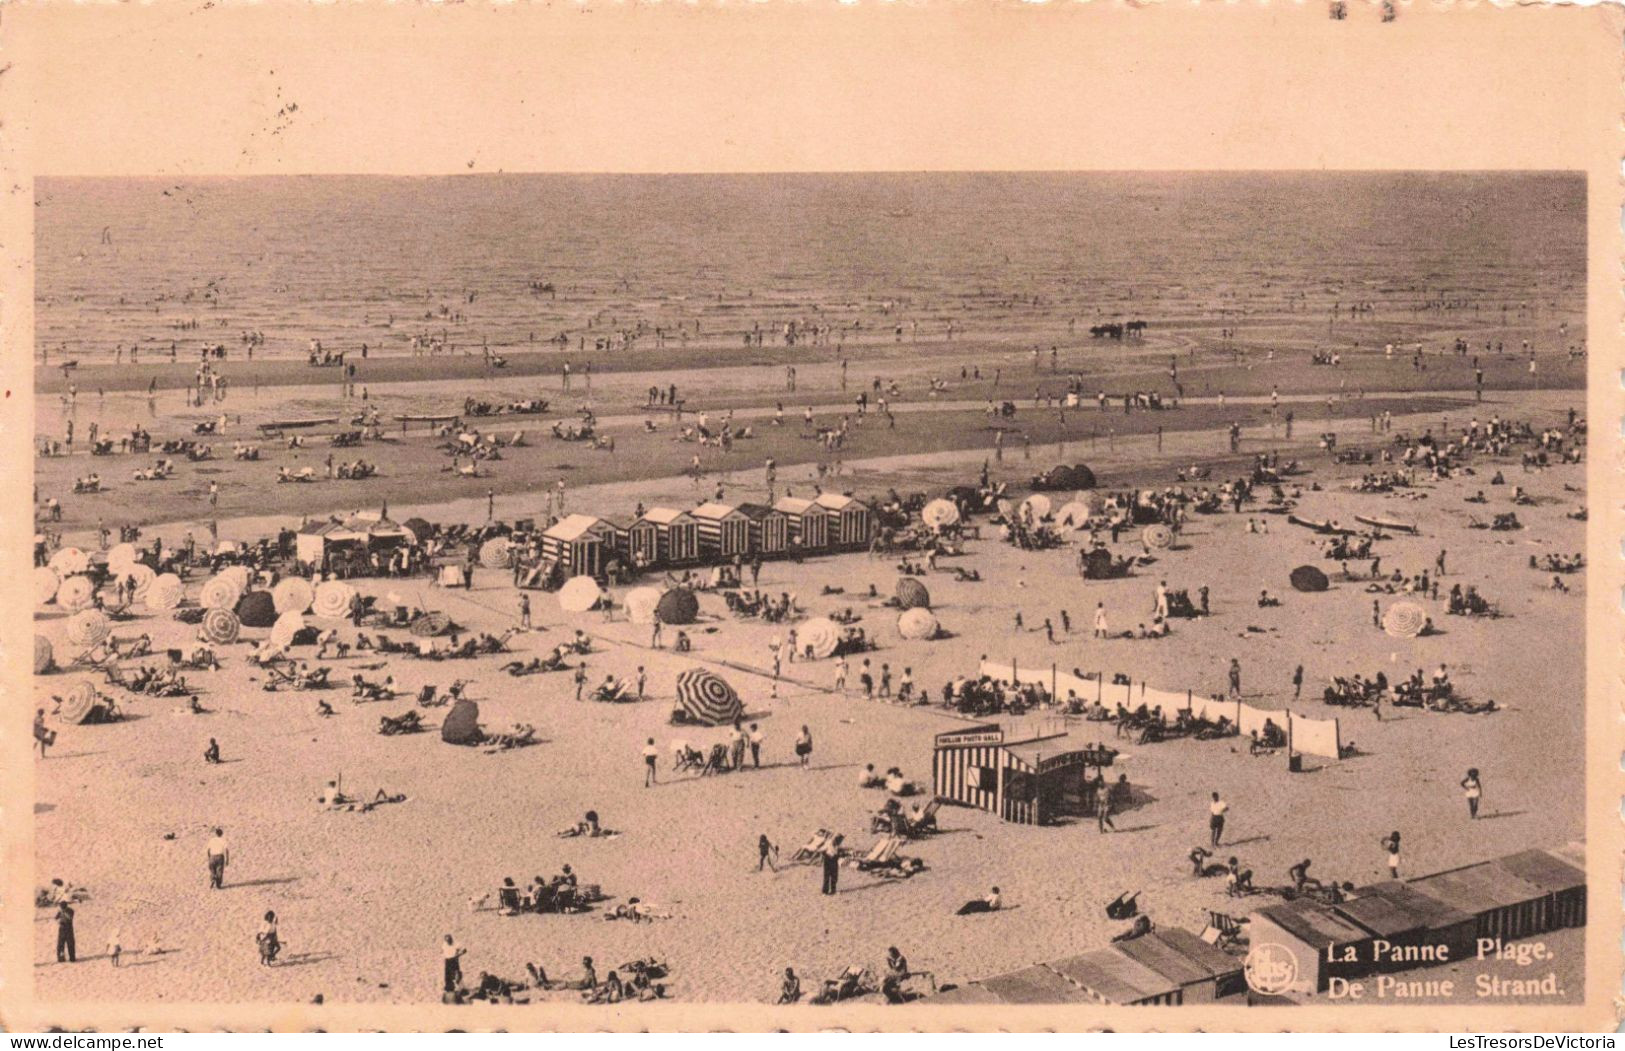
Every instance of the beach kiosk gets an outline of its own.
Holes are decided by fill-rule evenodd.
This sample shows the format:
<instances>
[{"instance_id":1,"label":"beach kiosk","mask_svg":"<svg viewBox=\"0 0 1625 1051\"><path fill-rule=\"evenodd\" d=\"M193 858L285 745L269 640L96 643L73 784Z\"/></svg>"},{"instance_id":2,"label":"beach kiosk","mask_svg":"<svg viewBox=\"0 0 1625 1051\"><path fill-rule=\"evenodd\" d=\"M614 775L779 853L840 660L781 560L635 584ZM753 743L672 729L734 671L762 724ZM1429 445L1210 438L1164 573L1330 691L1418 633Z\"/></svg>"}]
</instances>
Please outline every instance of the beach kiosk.
<instances>
[{"instance_id":1,"label":"beach kiosk","mask_svg":"<svg viewBox=\"0 0 1625 1051\"><path fill-rule=\"evenodd\" d=\"M749 524L750 553L764 557L776 557L784 554L788 546L788 536L789 520L787 515L767 505L746 503L738 505L738 510L746 517Z\"/></svg>"},{"instance_id":2,"label":"beach kiosk","mask_svg":"<svg viewBox=\"0 0 1625 1051\"><path fill-rule=\"evenodd\" d=\"M698 561L699 554L698 521L687 512L672 508L656 507L648 510L639 521L655 525L658 545L657 561L666 565L678 565Z\"/></svg>"},{"instance_id":3,"label":"beach kiosk","mask_svg":"<svg viewBox=\"0 0 1625 1051\"><path fill-rule=\"evenodd\" d=\"M359 513L342 520L334 519L308 524L295 537L295 556L301 563L348 576L366 575L383 566L398 547L412 543L413 537L410 532L378 513Z\"/></svg>"},{"instance_id":4,"label":"beach kiosk","mask_svg":"<svg viewBox=\"0 0 1625 1051\"><path fill-rule=\"evenodd\" d=\"M736 507L718 502L707 502L690 512L697 525L698 544L700 555L710 561L727 561L736 556L744 557L750 550L751 520Z\"/></svg>"},{"instance_id":5,"label":"beach kiosk","mask_svg":"<svg viewBox=\"0 0 1625 1051\"><path fill-rule=\"evenodd\" d=\"M1028 824L1045 824L1062 814L1093 814L1097 791L1086 770L1111 765L1113 752L1092 749L1062 733L1010 741L998 724L980 724L938 734L934 737L933 780L935 795L946 802L978 808L998 815L1004 820Z\"/></svg>"},{"instance_id":6,"label":"beach kiosk","mask_svg":"<svg viewBox=\"0 0 1625 1051\"><path fill-rule=\"evenodd\" d=\"M868 505L848 495L827 492L819 495L813 503L826 509L833 518L831 544L844 549L860 549L868 547L873 531L873 511Z\"/></svg>"},{"instance_id":7,"label":"beach kiosk","mask_svg":"<svg viewBox=\"0 0 1625 1051\"><path fill-rule=\"evenodd\" d=\"M542 533L541 549L543 561L561 566L566 576L586 575L595 577L601 574L615 543L616 535L614 526L602 519L582 514L572 514L563 518Z\"/></svg>"},{"instance_id":8,"label":"beach kiosk","mask_svg":"<svg viewBox=\"0 0 1625 1051\"><path fill-rule=\"evenodd\" d=\"M791 546L803 552L816 552L828 549L831 543L831 520L833 516L823 507L810 500L789 496L782 498L773 505L774 509L787 516L788 525L788 538Z\"/></svg>"}]
</instances>

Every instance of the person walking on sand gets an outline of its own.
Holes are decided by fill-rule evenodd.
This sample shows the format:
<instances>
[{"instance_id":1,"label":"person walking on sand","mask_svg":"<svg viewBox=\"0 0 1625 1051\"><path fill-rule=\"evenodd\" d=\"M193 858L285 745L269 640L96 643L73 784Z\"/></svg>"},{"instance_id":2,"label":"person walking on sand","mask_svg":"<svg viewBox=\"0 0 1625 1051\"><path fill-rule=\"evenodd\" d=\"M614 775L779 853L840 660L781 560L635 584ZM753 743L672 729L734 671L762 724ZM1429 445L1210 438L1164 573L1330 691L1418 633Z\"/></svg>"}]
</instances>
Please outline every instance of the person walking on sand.
<instances>
[{"instance_id":1,"label":"person walking on sand","mask_svg":"<svg viewBox=\"0 0 1625 1051\"><path fill-rule=\"evenodd\" d=\"M454 993L459 986L462 978L460 960L466 952L465 948L456 945L453 936L449 933L444 936L443 953L443 990L447 993Z\"/></svg>"},{"instance_id":2,"label":"person walking on sand","mask_svg":"<svg viewBox=\"0 0 1625 1051\"><path fill-rule=\"evenodd\" d=\"M519 597L519 620L521 630L528 631L532 628L530 598L528 594L521 593Z\"/></svg>"},{"instance_id":3,"label":"person walking on sand","mask_svg":"<svg viewBox=\"0 0 1625 1051\"><path fill-rule=\"evenodd\" d=\"M212 831L212 836L207 845L207 858L211 889L223 889L225 872L230 859L230 849L221 827L215 827Z\"/></svg>"},{"instance_id":4,"label":"person walking on sand","mask_svg":"<svg viewBox=\"0 0 1625 1051\"><path fill-rule=\"evenodd\" d=\"M56 919L57 933L56 956L59 963L76 963L76 952L74 922L74 908L65 898L57 903Z\"/></svg>"},{"instance_id":5,"label":"person walking on sand","mask_svg":"<svg viewBox=\"0 0 1625 1051\"><path fill-rule=\"evenodd\" d=\"M1229 696L1233 698L1241 698L1241 667L1237 658L1231 658L1228 675L1229 681Z\"/></svg>"},{"instance_id":6,"label":"person walking on sand","mask_svg":"<svg viewBox=\"0 0 1625 1051\"><path fill-rule=\"evenodd\" d=\"M778 847L770 841L764 832L759 837L758 847L759 857L757 871L760 872L765 864L773 872L777 872L774 860L778 852Z\"/></svg>"},{"instance_id":7,"label":"person walking on sand","mask_svg":"<svg viewBox=\"0 0 1625 1051\"><path fill-rule=\"evenodd\" d=\"M825 846L822 851L822 894L833 895L837 894L840 854L845 837L836 834Z\"/></svg>"},{"instance_id":8,"label":"person walking on sand","mask_svg":"<svg viewBox=\"0 0 1625 1051\"><path fill-rule=\"evenodd\" d=\"M761 749L764 739L764 735L758 724L753 722L749 728L748 740L753 768L759 769L761 765L760 761Z\"/></svg>"},{"instance_id":9,"label":"person walking on sand","mask_svg":"<svg viewBox=\"0 0 1625 1051\"><path fill-rule=\"evenodd\" d=\"M1387 863L1390 873L1390 877L1395 880L1399 879L1400 857L1400 835L1399 831L1394 831L1380 842L1387 854Z\"/></svg>"},{"instance_id":10,"label":"person walking on sand","mask_svg":"<svg viewBox=\"0 0 1625 1051\"><path fill-rule=\"evenodd\" d=\"M580 701L587 681L586 663L581 661L574 675L575 700Z\"/></svg>"},{"instance_id":11,"label":"person walking on sand","mask_svg":"<svg viewBox=\"0 0 1625 1051\"><path fill-rule=\"evenodd\" d=\"M808 766L813 747L813 740L808 726L803 725L795 741L794 750L800 764L804 769Z\"/></svg>"},{"instance_id":12,"label":"person walking on sand","mask_svg":"<svg viewBox=\"0 0 1625 1051\"><path fill-rule=\"evenodd\" d=\"M662 622L657 612L652 618L651 627L651 648L658 649L662 649Z\"/></svg>"},{"instance_id":13,"label":"person walking on sand","mask_svg":"<svg viewBox=\"0 0 1625 1051\"><path fill-rule=\"evenodd\" d=\"M1210 846L1216 849L1220 844L1225 824L1226 815L1230 805L1222 800L1218 791L1211 792L1209 828L1210 826Z\"/></svg>"},{"instance_id":14,"label":"person walking on sand","mask_svg":"<svg viewBox=\"0 0 1625 1051\"><path fill-rule=\"evenodd\" d=\"M647 676L644 666L637 666L636 685L637 696L640 701L645 698L645 693Z\"/></svg>"},{"instance_id":15,"label":"person walking on sand","mask_svg":"<svg viewBox=\"0 0 1625 1051\"><path fill-rule=\"evenodd\" d=\"M1380 604L1378 600L1373 599L1372 604L1372 622L1374 628L1381 628L1381 615Z\"/></svg>"},{"instance_id":16,"label":"person walking on sand","mask_svg":"<svg viewBox=\"0 0 1625 1051\"><path fill-rule=\"evenodd\" d=\"M1470 768L1461 782L1461 786L1464 791L1470 819L1477 820L1482 793L1482 788L1478 768Z\"/></svg>"},{"instance_id":17,"label":"person walking on sand","mask_svg":"<svg viewBox=\"0 0 1625 1051\"><path fill-rule=\"evenodd\" d=\"M1108 632L1108 626L1106 613L1103 602L1097 602L1093 623L1093 637L1097 639L1107 638Z\"/></svg>"},{"instance_id":18,"label":"person walking on sand","mask_svg":"<svg viewBox=\"0 0 1625 1051\"><path fill-rule=\"evenodd\" d=\"M658 754L654 738L650 737L641 752L645 766L645 787L649 787L657 783L657 758Z\"/></svg>"},{"instance_id":19,"label":"person walking on sand","mask_svg":"<svg viewBox=\"0 0 1625 1051\"><path fill-rule=\"evenodd\" d=\"M1301 692L1302 688L1304 671L1303 667L1300 663L1295 669L1292 678L1292 683L1294 691L1294 700L1301 699Z\"/></svg>"},{"instance_id":20,"label":"person walking on sand","mask_svg":"<svg viewBox=\"0 0 1625 1051\"><path fill-rule=\"evenodd\" d=\"M849 666L846 656L842 654L837 658L835 669L834 689L839 692L845 693Z\"/></svg>"}]
</instances>

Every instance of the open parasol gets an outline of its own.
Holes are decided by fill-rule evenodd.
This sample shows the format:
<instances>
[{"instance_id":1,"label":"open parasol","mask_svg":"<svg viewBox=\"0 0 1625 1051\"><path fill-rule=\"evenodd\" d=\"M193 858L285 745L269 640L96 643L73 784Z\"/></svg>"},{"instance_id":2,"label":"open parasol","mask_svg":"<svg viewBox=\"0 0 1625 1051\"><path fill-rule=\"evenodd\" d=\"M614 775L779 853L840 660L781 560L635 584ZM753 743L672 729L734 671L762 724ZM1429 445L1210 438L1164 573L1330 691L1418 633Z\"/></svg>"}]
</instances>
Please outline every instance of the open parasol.
<instances>
[{"instance_id":1,"label":"open parasol","mask_svg":"<svg viewBox=\"0 0 1625 1051\"><path fill-rule=\"evenodd\" d=\"M74 611L86 609L92 605L95 591L94 586L88 577L81 575L71 575L62 580L56 594L56 603L64 609Z\"/></svg>"},{"instance_id":2,"label":"open parasol","mask_svg":"<svg viewBox=\"0 0 1625 1051\"><path fill-rule=\"evenodd\" d=\"M60 584L60 579L55 571L47 566L35 567L34 574L36 600L37 604L46 604L54 599Z\"/></svg>"},{"instance_id":3,"label":"open parasol","mask_svg":"<svg viewBox=\"0 0 1625 1051\"><path fill-rule=\"evenodd\" d=\"M36 675L45 674L53 667L53 648L49 640L43 636L35 634L33 671Z\"/></svg>"},{"instance_id":4,"label":"open parasol","mask_svg":"<svg viewBox=\"0 0 1625 1051\"><path fill-rule=\"evenodd\" d=\"M81 549L74 547L65 547L60 549L52 555L49 561L49 567L60 576L66 576L85 572L89 568L90 562L89 556Z\"/></svg>"},{"instance_id":5,"label":"open parasol","mask_svg":"<svg viewBox=\"0 0 1625 1051\"><path fill-rule=\"evenodd\" d=\"M1173 533L1169 527L1159 522L1146 527L1142 532L1142 538L1146 546L1155 550L1161 550L1169 548L1173 541Z\"/></svg>"},{"instance_id":6,"label":"open parasol","mask_svg":"<svg viewBox=\"0 0 1625 1051\"><path fill-rule=\"evenodd\" d=\"M1083 464L1077 464L1072 467L1073 487L1082 490L1090 490L1095 488L1097 484L1097 479L1091 468Z\"/></svg>"},{"instance_id":7,"label":"open parasol","mask_svg":"<svg viewBox=\"0 0 1625 1051\"><path fill-rule=\"evenodd\" d=\"M87 648L95 647L107 638L111 629L110 623L105 615L98 610L84 610L69 618L66 625L66 636L69 642Z\"/></svg>"},{"instance_id":8,"label":"open parasol","mask_svg":"<svg viewBox=\"0 0 1625 1051\"><path fill-rule=\"evenodd\" d=\"M447 631L451 626L452 622L450 616L442 612L428 612L414 621L409 630L412 635L424 638L429 638L437 636Z\"/></svg>"},{"instance_id":9,"label":"open parasol","mask_svg":"<svg viewBox=\"0 0 1625 1051\"><path fill-rule=\"evenodd\" d=\"M684 625L693 624L699 614L699 602L693 591L687 588L674 588L665 592L660 598L656 611L661 621L667 624Z\"/></svg>"},{"instance_id":10,"label":"open parasol","mask_svg":"<svg viewBox=\"0 0 1625 1051\"><path fill-rule=\"evenodd\" d=\"M153 568L145 563L136 562L130 565L124 570L124 575L131 580L133 585L132 593L135 600L145 602L149 596L151 587L158 575Z\"/></svg>"},{"instance_id":11,"label":"open parasol","mask_svg":"<svg viewBox=\"0 0 1625 1051\"><path fill-rule=\"evenodd\" d=\"M342 619L348 614L354 590L348 585L339 581L326 581L317 586L314 591L312 610L316 616L326 619Z\"/></svg>"},{"instance_id":12,"label":"open parasol","mask_svg":"<svg viewBox=\"0 0 1625 1051\"><path fill-rule=\"evenodd\" d=\"M707 669L696 668L681 673L677 679L676 692L680 707L693 721L708 725L725 725L739 719L743 712L743 706L736 692L726 681Z\"/></svg>"},{"instance_id":13,"label":"open parasol","mask_svg":"<svg viewBox=\"0 0 1625 1051\"><path fill-rule=\"evenodd\" d=\"M107 565L112 572L120 572L137 562L139 556L134 543L122 542L109 549L107 556Z\"/></svg>"},{"instance_id":14,"label":"open parasol","mask_svg":"<svg viewBox=\"0 0 1625 1051\"><path fill-rule=\"evenodd\" d=\"M561 609L567 612L578 613L592 609L600 599L602 594L596 581L591 576L579 575L567 580L558 593L558 602Z\"/></svg>"},{"instance_id":15,"label":"open parasol","mask_svg":"<svg viewBox=\"0 0 1625 1051\"><path fill-rule=\"evenodd\" d=\"M284 649L292 645L295 635L305 628L305 621L301 612L291 610L280 614L271 628L270 639L272 645L280 649Z\"/></svg>"},{"instance_id":16,"label":"open parasol","mask_svg":"<svg viewBox=\"0 0 1625 1051\"><path fill-rule=\"evenodd\" d=\"M234 608L241 597L242 591L235 579L219 574L205 582L199 594L199 602L205 609L221 609L230 610Z\"/></svg>"},{"instance_id":17,"label":"open parasol","mask_svg":"<svg viewBox=\"0 0 1625 1051\"><path fill-rule=\"evenodd\" d=\"M57 709L57 715L65 722L77 725L82 724L91 718L94 711L99 707L99 696L93 684L87 681L80 681L62 699Z\"/></svg>"},{"instance_id":18,"label":"open parasol","mask_svg":"<svg viewBox=\"0 0 1625 1051\"><path fill-rule=\"evenodd\" d=\"M241 627L238 617L230 610L216 607L208 609L201 622L201 631L207 640L218 645L230 644L238 638Z\"/></svg>"},{"instance_id":19,"label":"open parasol","mask_svg":"<svg viewBox=\"0 0 1625 1051\"><path fill-rule=\"evenodd\" d=\"M179 605L184 595L184 585L178 576L172 573L157 575L147 590L144 601L149 610L169 610Z\"/></svg>"},{"instance_id":20,"label":"open parasol","mask_svg":"<svg viewBox=\"0 0 1625 1051\"><path fill-rule=\"evenodd\" d=\"M840 640L841 632L839 626L827 618L814 618L803 623L798 630L798 642L814 657L820 659L827 658L833 654Z\"/></svg>"},{"instance_id":21,"label":"open parasol","mask_svg":"<svg viewBox=\"0 0 1625 1051\"><path fill-rule=\"evenodd\" d=\"M315 589L306 579L299 577L287 577L278 582L272 590L274 608L280 614L291 612L303 613L310 608L315 596Z\"/></svg>"},{"instance_id":22,"label":"open parasol","mask_svg":"<svg viewBox=\"0 0 1625 1051\"><path fill-rule=\"evenodd\" d=\"M1290 582L1292 587L1301 592L1319 592L1326 591L1329 586L1329 579L1324 572L1314 566L1308 565L1302 565L1293 570L1290 575Z\"/></svg>"},{"instance_id":23,"label":"open parasol","mask_svg":"<svg viewBox=\"0 0 1625 1051\"><path fill-rule=\"evenodd\" d=\"M904 639L921 640L934 638L939 629L939 621L928 609L916 607L906 610L899 616L898 623L899 632Z\"/></svg>"},{"instance_id":24,"label":"open parasol","mask_svg":"<svg viewBox=\"0 0 1625 1051\"><path fill-rule=\"evenodd\" d=\"M498 536L484 542L479 551L479 563L486 568L497 569L508 567L512 545L507 538Z\"/></svg>"},{"instance_id":25,"label":"open parasol","mask_svg":"<svg viewBox=\"0 0 1625 1051\"><path fill-rule=\"evenodd\" d=\"M1074 500L1062 506L1056 516L1056 523L1064 527L1081 528L1086 526L1090 519L1091 513L1088 505L1080 501Z\"/></svg>"},{"instance_id":26,"label":"open parasol","mask_svg":"<svg viewBox=\"0 0 1625 1051\"><path fill-rule=\"evenodd\" d=\"M899 607L905 610L917 607L929 608L931 602L928 590L917 578L910 576L900 577L896 585L895 594Z\"/></svg>"},{"instance_id":27,"label":"open parasol","mask_svg":"<svg viewBox=\"0 0 1625 1051\"><path fill-rule=\"evenodd\" d=\"M936 531L956 524L960 518L958 506L952 501L939 498L926 503L921 511L921 519L928 526Z\"/></svg>"},{"instance_id":28,"label":"open parasol","mask_svg":"<svg viewBox=\"0 0 1625 1051\"><path fill-rule=\"evenodd\" d=\"M1020 506L1020 510L1023 517L1029 517L1035 520L1043 519L1052 509L1052 503L1047 496L1034 493L1023 500Z\"/></svg>"},{"instance_id":29,"label":"open parasol","mask_svg":"<svg viewBox=\"0 0 1625 1051\"><path fill-rule=\"evenodd\" d=\"M1382 627L1387 635L1398 638L1414 638L1419 635L1427 619L1426 611L1420 606L1412 602L1401 601L1389 606L1382 616Z\"/></svg>"},{"instance_id":30,"label":"open parasol","mask_svg":"<svg viewBox=\"0 0 1625 1051\"><path fill-rule=\"evenodd\" d=\"M652 587L638 587L627 592L624 598L624 603L631 623L646 625L652 624L661 596L660 590Z\"/></svg>"}]
</instances>

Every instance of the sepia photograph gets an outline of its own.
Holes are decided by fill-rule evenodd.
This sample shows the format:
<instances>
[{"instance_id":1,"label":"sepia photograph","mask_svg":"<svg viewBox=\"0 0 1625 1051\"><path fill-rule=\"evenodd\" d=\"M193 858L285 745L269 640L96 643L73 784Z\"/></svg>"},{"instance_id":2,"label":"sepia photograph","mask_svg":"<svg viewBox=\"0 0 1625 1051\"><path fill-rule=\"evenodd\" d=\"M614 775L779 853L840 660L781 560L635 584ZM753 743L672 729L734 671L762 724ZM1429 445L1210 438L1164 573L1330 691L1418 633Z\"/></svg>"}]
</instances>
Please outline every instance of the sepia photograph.
<instances>
[{"instance_id":1,"label":"sepia photograph","mask_svg":"<svg viewBox=\"0 0 1625 1051\"><path fill-rule=\"evenodd\" d=\"M1618 946L1617 839L1594 836L1616 807L1588 756L1620 749L1588 728L1588 685L1610 679L1615 631L1597 618L1589 536L1595 454L1597 285L1598 172L1577 164L1222 165L913 166L902 153L855 168L632 170L474 164L461 171L58 167L28 180L31 322L10 347L32 415L13 419L13 485L30 495L32 666L12 678L28 769L7 774L8 841L33 901L9 900L37 1028L76 1018L76 1004L199 1005L312 1020L342 1008L357 1027L468 1028L694 1028L681 1012L736 1004L805 1030L872 1008L870 1029L1026 1028L1030 1010L1153 1007L1130 1026L1190 1028L1198 1010L1245 1009L1233 1027L1339 1028L1327 1009L1451 1010L1458 1026L1524 1007L1580 1022L1611 973L1588 964L1588 937ZM275 118L293 130L306 112L289 91Z\"/></svg>"}]
</instances>

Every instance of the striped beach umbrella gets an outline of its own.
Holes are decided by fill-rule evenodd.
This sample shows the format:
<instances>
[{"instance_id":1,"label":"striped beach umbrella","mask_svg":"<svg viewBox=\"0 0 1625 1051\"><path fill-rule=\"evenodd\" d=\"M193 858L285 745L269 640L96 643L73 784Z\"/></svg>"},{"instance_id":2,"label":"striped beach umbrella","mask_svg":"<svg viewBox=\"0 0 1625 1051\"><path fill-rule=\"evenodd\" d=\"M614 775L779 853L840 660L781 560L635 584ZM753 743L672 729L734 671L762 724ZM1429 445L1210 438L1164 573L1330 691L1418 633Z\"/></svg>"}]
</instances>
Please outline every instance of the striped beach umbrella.
<instances>
[{"instance_id":1,"label":"striped beach umbrella","mask_svg":"<svg viewBox=\"0 0 1625 1051\"><path fill-rule=\"evenodd\" d=\"M315 595L315 590L308 580L301 577L287 577L277 583L272 592L274 608L280 614L291 612L302 613L311 608Z\"/></svg>"},{"instance_id":2,"label":"striped beach umbrella","mask_svg":"<svg viewBox=\"0 0 1625 1051\"><path fill-rule=\"evenodd\" d=\"M903 638L914 640L924 640L933 638L939 630L939 623L936 618L928 609L917 607L905 611L899 616L898 629Z\"/></svg>"},{"instance_id":3,"label":"striped beach umbrella","mask_svg":"<svg viewBox=\"0 0 1625 1051\"><path fill-rule=\"evenodd\" d=\"M1161 550L1169 548L1173 541L1173 534L1169 526L1159 523L1147 526L1142 532L1142 538L1146 546L1154 550Z\"/></svg>"},{"instance_id":4,"label":"striped beach umbrella","mask_svg":"<svg viewBox=\"0 0 1625 1051\"><path fill-rule=\"evenodd\" d=\"M236 580L220 573L206 582L200 591L199 602L205 609L221 609L230 611L235 608L242 595L242 588L238 586Z\"/></svg>"},{"instance_id":5,"label":"striped beach umbrella","mask_svg":"<svg viewBox=\"0 0 1625 1051\"><path fill-rule=\"evenodd\" d=\"M76 611L86 609L92 605L95 591L94 586L88 577L81 575L71 575L62 580L57 591L56 604L66 610Z\"/></svg>"},{"instance_id":6,"label":"striped beach umbrella","mask_svg":"<svg viewBox=\"0 0 1625 1051\"><path fill-rule=\"evenodd\" d=\"M67 576L84 572L89 568L90 562L89 556L81 549L74 547L66 547L60 549L52 555L49 561L49 566L60 576Z\"/></svg>"},{"instance_id":7,"label":"striped beach umbrella","mask_svg":"<svg viewBox=\"0 0 1625 1051\"><path fill-rule=\"evenodd\" d=\"M905 610L917 607L929 608L931 601L928 589L917 578L910 576L900 577L896 583L895 594L899 607Z\"/></svg>"},{"instance_id":8,"label":"striped beach umbrella","mask_svg":"<svg viewBox=\"0 0 1625 1051\"><path fill-rule=\"evenodd\" d=\"M798 630L798 642L816 658L821 659L831 656L837 647L841 634L840 627L828 618L814 618L803 623Z\"/></svg>"},{"instance_id":9,"label":"striped beach umbrella","mask_svg":"<svg viewBox=\"0 0 1625 1051\"><path fill-rule=\"evenodd\" d=\"M133 596L135 600L145 603L149 597L151 588L158 575L149 565L140 562L129 565L124 571L124 575L133 582Z\"/></svg>"},{"instance_id":10,"label":"striped beach umbrella","mask_svg":"<svg viewBox=\"0 0 1625 1051\"><path fill-rule=\"evenodd\" d=\"M1389 606L1382 616L1382 628L1388 636L1399 638L1414 638L1419 635L1427 619L1426 611L1416 603L1401 601Z\"/></svg>"},{"instance_id":11,"label":"striped beach umbrella","mask_svg":"<svg viewBox=\"0 0 1625 1051\"><path fill-rule=\"evenodd\" d=\"M338 581L325 581L315 587L311 611L318 617L325 619L342 619L348 614L354 589L345 583Z\"/></svg>"},{"instance_id":12,"label":"striped beach umbrella","mask_svg":"<svg viewBox=\"0 0 1625 1051\"><path fill-rule=\"evenodd\" d=\"M960 518L958 506L952 501L939 498L926 503L921 511L921 519L928 526L936 531L956 524Z\"/></svg>"},{"instance_id":13,"label":"striped beach umbrella","mask_svg":"<svg viewBox=\"0 0 1625 1051\"><path fill-rule=\"evenodd\" d=\"M205 637L211 642L222 645L234 642L239 636L241 625L237 615L229 609L219 608L211 608L205 614L201 623L201 629Z\"/></svg>"},{"instance_id":14,"label":"striped beach umbrella","mask_svg":"<svg viewBox=\"0 0 1625 1051\"><path fill-rule=\"evenodd\" d=\"M110 623L105 615L98 610L84 610L69 618L66 625L66 636L69 642L87 648L97 646L107 638L111 629Z\"/></svg>"},{"instance_id":15,"label":"striped beach umbrella","mask_svg":"<svg viewBox=\"0 0 1625 1051\"><path fill-rule=\"evenodd\" d=\"M172 573L165 573L156 577L148 588L145 598L145 603L149 610L169 610L179 605L184 595L184 585L178 576Z\"/></svg>"},{"instance_id":16,"label":"striped beach umbrella","mask_svg":"<svg viewBox=\"0 0 1625 1051\"><path fill-rule=\"evenodd\" d=\"M77 725L85 723L99 706L99 696L94 685L87 681L81 681L63 697L56 713L64 722Z\"/></svg>"},{"instance_id":17,"label":"striped beach umbrella","mask_svg":"<svg viewBox=\"0 0 1625 1051\"><path fill-rule=\"evenodd\" d=\"M682 710L694 721L708 725L726 725L742 717L743 707L738 695L727 682L707 669L695 668L679 674L676 686L677 699Z\"/></svg>"},{"instance_id":18,"label":"striped beach umbrella","mask_svg":"<svg viewBox=\"0 0 1625 1051\"><path fill-rule=\"evenodd\" d=\"M487 568L496 569L504 568L510 566L510 557L512 546L508 538L498 536L484 542L479 551L479 560L481 565Z\"/></svg>"}]
</instances>

